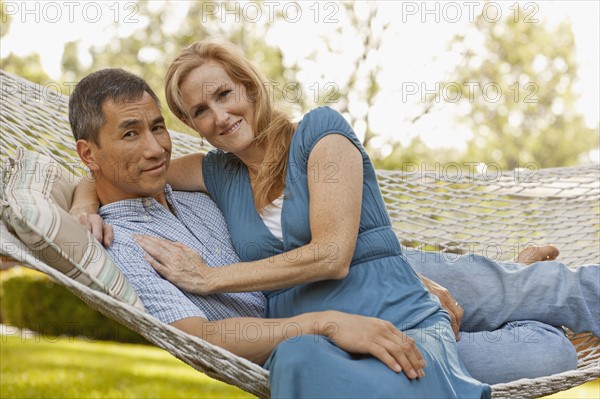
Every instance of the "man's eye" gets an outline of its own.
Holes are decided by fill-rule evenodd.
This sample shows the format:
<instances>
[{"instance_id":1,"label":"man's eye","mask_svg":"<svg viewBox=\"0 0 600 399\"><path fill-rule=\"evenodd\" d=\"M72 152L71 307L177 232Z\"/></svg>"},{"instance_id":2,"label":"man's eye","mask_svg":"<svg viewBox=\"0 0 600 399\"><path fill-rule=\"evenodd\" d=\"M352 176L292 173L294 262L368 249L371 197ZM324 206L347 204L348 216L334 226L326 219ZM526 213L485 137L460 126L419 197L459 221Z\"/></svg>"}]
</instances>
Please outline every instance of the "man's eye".
<instances>
[{"instance_id":1,"label":"man's eye","mask_svg":"<svg viewBox=\"0 0 600 399\"><path fill-rule=\"evenodd\" d=\"M125 133L124 133L122 137L125 138L132 137L136 134L135 133L134 131L129 131Z\"/></svg>"}]
</instances>

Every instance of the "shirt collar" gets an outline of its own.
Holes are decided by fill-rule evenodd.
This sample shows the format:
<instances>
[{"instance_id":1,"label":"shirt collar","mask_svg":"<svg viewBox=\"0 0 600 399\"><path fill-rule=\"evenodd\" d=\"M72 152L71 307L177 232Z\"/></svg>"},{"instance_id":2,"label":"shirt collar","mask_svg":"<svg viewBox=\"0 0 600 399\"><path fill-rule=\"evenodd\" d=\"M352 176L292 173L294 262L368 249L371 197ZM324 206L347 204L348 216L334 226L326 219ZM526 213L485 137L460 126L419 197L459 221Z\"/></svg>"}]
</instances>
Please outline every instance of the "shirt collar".
<instances>
[{"instance_id":1,"label":"shirt collar","mask_svg":"<svg viewBox=\"0 0 600 399\"><path fill-rule=\"evenodd\" d=\"M147 217L151 212L171 212L152 197L140 197L138 198L128 199L117 201L107 205L100 207L98 212L101 217L106 220L115 219L143 222L148 220ZM176 214L180 214L177 203L174 198L172 188L167 184L164 189L165 197L168 203Z\"/></svg>"}]
</instances>

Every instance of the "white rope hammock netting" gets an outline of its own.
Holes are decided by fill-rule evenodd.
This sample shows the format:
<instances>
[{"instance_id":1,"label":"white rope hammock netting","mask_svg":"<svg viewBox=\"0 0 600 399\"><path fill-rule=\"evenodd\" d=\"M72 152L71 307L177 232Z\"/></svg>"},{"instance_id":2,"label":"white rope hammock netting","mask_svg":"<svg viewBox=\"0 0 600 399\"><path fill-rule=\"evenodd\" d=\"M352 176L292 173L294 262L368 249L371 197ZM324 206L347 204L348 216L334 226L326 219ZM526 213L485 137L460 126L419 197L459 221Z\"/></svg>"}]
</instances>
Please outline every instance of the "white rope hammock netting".
<instances>
[{"instance_id":1,"label":"white rope hammock netting","mask_svg":"<svg viewBox=\"0 0 600 399\"><path fill-rule=\"evenodd\" d=\"M448 164L425 170L416 165L406 165L408 172L378 170L381 187L395 230L403 245L431 250L478 253L499 260L511 260L528 243L552 243L560 249L560 259L571 267L600 262L600 171L597 165L562 168L503 171L491 164L479 172L475 165ZM107 295L89 288L67 277L41 261L1 223L1 254L10 256L30 267L45 273L69 289L91 307L120 322L208 376L239 387L259 397L269 397L268 372L261 367L196 337L191 336ZM79 176L85 170L74 150L74 142L67 119L67 97L0 70L1 99L0 120L1 163L5 163L21 147L50 156ZM530 398L552 394L600 377L600 339L588 333L573 337L579 356L579 369L536 379L525 379L492 386L493 398ZM201 149L199 139L171 131L174 158Z\"/></svg>"}]
</instances>

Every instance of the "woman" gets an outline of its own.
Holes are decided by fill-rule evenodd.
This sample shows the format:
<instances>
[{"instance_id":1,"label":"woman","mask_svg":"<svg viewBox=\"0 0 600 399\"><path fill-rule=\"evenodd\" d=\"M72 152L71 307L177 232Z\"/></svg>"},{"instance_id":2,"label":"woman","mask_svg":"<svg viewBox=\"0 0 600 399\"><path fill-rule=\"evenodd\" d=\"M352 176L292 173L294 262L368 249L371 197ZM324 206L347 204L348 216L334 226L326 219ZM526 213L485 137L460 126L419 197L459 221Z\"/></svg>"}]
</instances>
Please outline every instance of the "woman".
<instances>
[{"instance_id":1,"label":"woman","mask_svg":"<svg viewBox=\"0 0 600 399\"><path fill-rule=\"evenodd\" d=\"M490 387L471 378L458 359L448 313L442 310L402 255L400 245L392 229L370 160L352 129L338 113L328 108L319 108L310 112L296 125L273 108L265 84L266 80L232 44L209 39L183 49L170 67L166 79L167 102L172 112L219 150L205 155L195 154L172 161L169 182L176 190L207 190L223 211L239 254L245 262L215 269L204 268L202 260L191 252L174 251L172 244L147 237L138 241L154 259L147 258L157 270L181 288L199 294L219 292L268 291L268 317L288 317L305 312L330 309L371 316L390 321L407 337L413 336L418 352L408 346L394 368L398 375L374 358L351 356L328 341L307 339L283 342L264 366L271 370L272 396L328 397L490 397ZM293 377L277 359L302 356L308 362L299 364ZM274 354L290 351L289 355L279 357ZM187 265L169 270L175 264Z\"/></svg>"}]
</instances>

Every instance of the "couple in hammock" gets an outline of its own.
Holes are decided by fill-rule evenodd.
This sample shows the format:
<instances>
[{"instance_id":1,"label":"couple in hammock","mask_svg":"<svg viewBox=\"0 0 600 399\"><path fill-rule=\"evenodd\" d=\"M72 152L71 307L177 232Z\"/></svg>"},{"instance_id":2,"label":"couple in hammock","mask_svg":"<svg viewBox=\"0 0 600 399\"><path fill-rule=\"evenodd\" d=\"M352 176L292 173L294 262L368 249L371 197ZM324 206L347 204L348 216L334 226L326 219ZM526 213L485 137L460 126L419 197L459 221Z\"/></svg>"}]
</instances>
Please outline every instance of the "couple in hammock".
<instances>
[{"instance_id":1,"label":"couple in hammock","mask_svg":"<svg viewBox=\"0 0 600 399\"><path fill-rule=\"evenodd\" d=\"M185 47L170 66L166 79L167 104L174 114L218 149L207 154L194 154L171 161L171 142L155 93L142 79L116 68L92 73L78 84L69 100L69 119L77 144L77 152L95 177L95 184L81 184L75 196L73 213L88 223L100 204L99 215L114 228L114 239L108 250L138 293L148 311L161 320L268 368L272 397L490 397L490 383L559 372L577 367L575 350L558 327L564 325L576 331L591 331L598 336L598 266L586 266L573 271L555 261L529 265L501 264L477 255L464 255L452 262L420 251L403 251L392 229L370 159L349 124L337 112L325 107L310 111L297 124L272 107L263 76L232 43L211 39ZM107 234L100 238L108 245L112 238ZM107 229L95 226L99 236Z\"/></svg>"}]
</instances>

